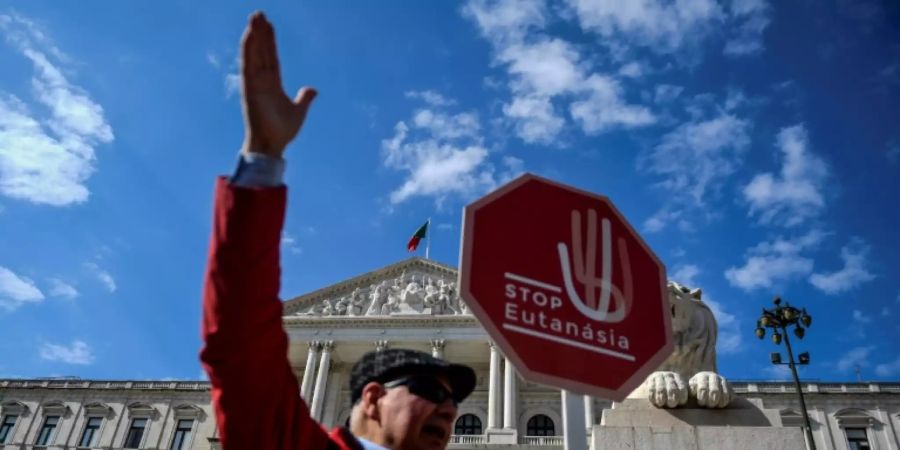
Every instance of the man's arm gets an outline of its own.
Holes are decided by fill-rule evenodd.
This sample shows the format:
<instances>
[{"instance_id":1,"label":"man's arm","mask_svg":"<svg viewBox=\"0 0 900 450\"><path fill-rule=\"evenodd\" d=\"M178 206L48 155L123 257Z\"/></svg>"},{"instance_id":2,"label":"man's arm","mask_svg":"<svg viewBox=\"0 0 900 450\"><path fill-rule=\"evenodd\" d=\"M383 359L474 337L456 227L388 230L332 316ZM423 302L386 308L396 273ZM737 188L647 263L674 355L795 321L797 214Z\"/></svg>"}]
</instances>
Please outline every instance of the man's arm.
<instances>
[{"instance_id":1,"label":"man's arm","mask_svg":"<svg viewBox=\"0 0 900 450\"><path fill-rule=\"evenodd\" d=\"M202 334L204 341L201 359L212 383L212 396L223 446L227 449L265 448L270 449L325 448L328 439L323 429L309 417L308 408L299 395L299 389L287 359L288 339L282 327L282 305L278 297L280 280L279 247L285 211L286 189L283 185L271 187L253 176L253 170L273 161L280 162L285 147L300 129L315 91L303 88L295 101L287 98L281 87L272 27L260 12L252 16L242 41L243 109L246 127L246 135L242 153L242 163L251 173L237 173L234 180L217 179L213 229L204 289Z\"/></svg>"}]
</instances>

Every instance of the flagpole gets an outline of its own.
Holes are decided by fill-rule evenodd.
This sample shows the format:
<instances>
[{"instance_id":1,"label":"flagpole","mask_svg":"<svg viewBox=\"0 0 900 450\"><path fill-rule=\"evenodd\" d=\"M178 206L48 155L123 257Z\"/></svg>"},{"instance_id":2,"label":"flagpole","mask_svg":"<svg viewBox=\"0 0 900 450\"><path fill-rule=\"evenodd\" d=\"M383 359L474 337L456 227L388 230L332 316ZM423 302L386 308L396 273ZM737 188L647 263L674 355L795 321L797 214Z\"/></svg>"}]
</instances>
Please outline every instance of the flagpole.
<instances>
[{"instance_id":1,"label":"flagpole","mask_svg":"<svg viewBox=\"0 0 900 450\"><path fill-rule=\"evenodd\" d=\"M425 259L429 259L430 243L430 239L431 231L430 233L431 223L431 218L429 217L428 219L426 231L426 246Z\"/></svg>"}]
</instances>

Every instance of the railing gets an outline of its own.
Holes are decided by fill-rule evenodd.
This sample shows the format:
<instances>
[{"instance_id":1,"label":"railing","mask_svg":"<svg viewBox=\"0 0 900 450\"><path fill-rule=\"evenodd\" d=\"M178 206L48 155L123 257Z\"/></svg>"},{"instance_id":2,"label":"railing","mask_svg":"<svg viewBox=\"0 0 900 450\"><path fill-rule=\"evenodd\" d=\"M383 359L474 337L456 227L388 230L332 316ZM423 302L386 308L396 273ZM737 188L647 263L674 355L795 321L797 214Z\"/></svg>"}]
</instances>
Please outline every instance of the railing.
<instances>
[{"instance_id":1,"label":"railing","mask_svg":"<svg viewBox=\"0 0 900 450\"><path fill-rule=\"evenodd\" d=\"M482 444L486 443L486 437L483 435L452 435L448 443L465 444Z\"/></svg>"},{"instance_id":2,"label":"railing","mask_svg":"<svg viewBox=\"0 0 900 450\"><path fill-rule=\"evenodd\" d=\"M564 443L564 436L521 436L519 439L519 444L525 445L540 446L562 446Z\"/></svg>"},{"instance_id":3,"label":"railing","mask_svg":"<svg viewBox=\"0 0 900 450\"><path fill-rule=\"evenodd\" d=\"M209 391L210 385L208 381L193 381L183 380L163 381L145 380L141 381L115 380L108 381L98 380L73 380L7 379L0 381L0 388L37 388L60 389L126 389L149 390L170 390Z\"/></svg>"},{"instance_id":4,"label":"railing","mask_svg":"<svg viewBox=\"0 0 900 450\"><path fill-rule=\"evenodd\" d=\"M134 450L121 447L86 447L63 445L44 445L22 444L0 444L0 450L89 450L102 448L104 450ZM150 447L143 447L144 450L164 450L164 448Z\"/></svg>"},{"instance_id":5,"label":"railing","mask_svg":"<svg viewBox=\"0 0 900 450\"><path fill-rule=\"evenodd\" d=\"M852 393L857 394L876 393L900 393L900 383L893 382L877 383L823 383L803 381L802 386L803 392L833 394ZM791 382L773 381L736 381L732 380L731 383L734 390L737 394L754 394L761 393L768 394L795 393L795 388Z\"/></svg>"}]
</instances>

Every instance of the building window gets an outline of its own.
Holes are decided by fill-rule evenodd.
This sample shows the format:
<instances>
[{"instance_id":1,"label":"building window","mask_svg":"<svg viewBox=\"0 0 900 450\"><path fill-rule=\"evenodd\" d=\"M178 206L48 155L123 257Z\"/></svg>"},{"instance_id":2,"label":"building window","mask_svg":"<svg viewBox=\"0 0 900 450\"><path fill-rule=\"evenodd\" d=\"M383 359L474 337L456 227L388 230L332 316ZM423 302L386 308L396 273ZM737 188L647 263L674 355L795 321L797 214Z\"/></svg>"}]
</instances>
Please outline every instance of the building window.
<instances>
[{"instance_id":1,"label":"building window","mask_svg":"<svg viewBox=\"0 0 900 450\"><path fill-rule=\"evenodd\" d=\"M181 419L183 420L178 420L171 447L171 450L181 450L185 448L190 438L193 425L193 419Z\"/></svg>"},{"instance_id":2,"label":"building window","mask_svg":"<svg viewBox=\"0 0 900 450\"><path fill-rule=\"evenodd\" d=\"M870 447L867 437L866 428L845 428L845 432L847 437L849 450L868 450Z\"/></svg>"},{"instance_id":3,"label":"building window","mask_svg":"<svg viewBox=\"0 0 900 450\"><path fill-rule=\"evenodd\" d=\"M6 444L10 438L12 430L17 420L18 416L13 414L9 414L3 417L2 424L0 424L0 444Z\"/></svg>"},{"instance_id":4,"label":"building window","mask_svg":"<svg viewBox=\"0 0 900 450\"><path fill-rule=\"evenodd\" d=\"M40 446L45 446L49 444L54 434L54 432L58 424L60 416L46 416L43 424L40 430L40 432L34 444Z\"/></svg>"},{"instance_id":5,"label":"building window","mask_svg":"<svg viewBox=\"0 0 900 450\"><path fill-rule=\"evenodd\" d=\"M482 435L482 423L480 419L473 414L464 414L457 419L454 429L454 434L459 435Z\"/></svg>"},{"instance_id":6,"label":"building window","mask_svg":"<svg viewBox=\"0 0 900 450\"><path fill-rule=\"evenodd\" d=\"M135 449L139 448L144 434L147 423L147 418L134 418L132 422L125 439L124 448Z\"/></svg>"},{"instance_id":7,"label":"building window","mask_svg":"<svg viewBox=\"0 0 900 450\"><path fill-rule=\"evenodd\" d=\"M95 446L98 436L98 432L102 422L102 417L87 417L84 430L79 441L78 447L83 448L89 448Z\"/></svg>"},{"instance_id":8,"label":"building window","mask_svg":"<svg viewBox=\"0 0 900 450\"><path fill-rule=\"evenodd\" d=\"M526 436L555 436L555 426L552 420L548 416L540 414L534 416L528 420L526 430Z\"/></svg>"}]
</instances>

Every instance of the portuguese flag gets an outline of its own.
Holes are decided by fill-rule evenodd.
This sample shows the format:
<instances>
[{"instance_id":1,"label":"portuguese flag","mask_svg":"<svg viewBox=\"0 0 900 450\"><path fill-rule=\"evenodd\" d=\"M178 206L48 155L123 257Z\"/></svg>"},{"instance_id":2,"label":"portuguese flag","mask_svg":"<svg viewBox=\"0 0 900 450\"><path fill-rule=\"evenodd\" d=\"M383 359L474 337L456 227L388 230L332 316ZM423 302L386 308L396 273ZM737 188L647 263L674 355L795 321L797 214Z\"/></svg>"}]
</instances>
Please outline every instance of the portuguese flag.
<instances>
[{"instance_id":1,"label":"portuguese flag","mask_svg":"<svg viewBox=\"0 0 900 450\"><path fill-rule=\"evenodd\" d=\"M427 233L427 229L430 221L430 218L428 222L427 220L421 227L420 226L414 234L410 239L407 245L408 252L412 252L416 250L421 240L425 238Z\"/></svg>"}]
</instances>

